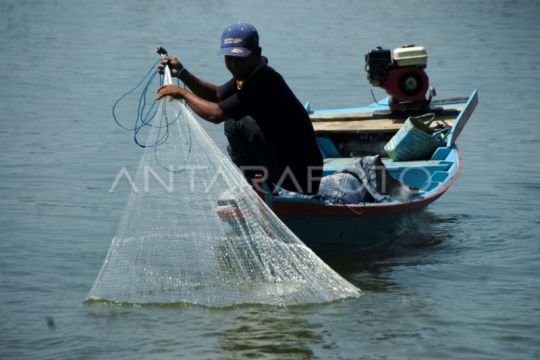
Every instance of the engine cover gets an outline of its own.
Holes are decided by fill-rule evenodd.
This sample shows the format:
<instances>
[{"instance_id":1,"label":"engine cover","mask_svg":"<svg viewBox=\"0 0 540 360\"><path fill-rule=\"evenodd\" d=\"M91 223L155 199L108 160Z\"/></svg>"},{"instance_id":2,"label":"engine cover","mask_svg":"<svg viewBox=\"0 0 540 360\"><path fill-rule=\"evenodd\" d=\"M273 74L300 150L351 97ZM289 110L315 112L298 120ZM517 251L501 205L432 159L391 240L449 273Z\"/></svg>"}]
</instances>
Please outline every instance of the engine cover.
<instances>
[{"instance_id":1,"label":"engine cover","mask_svg":"<svg viewBox=\"0 0 540 360\"><path fill-rule=\"evenodd\" d=\"M404 67L392 68L388 70L386 78L381 85L395 100L402 101L419 101L424 100L429 87L429 80L427 75L423 69L415 66L411 66L409 67Z\"/></svg>"},{"instance_id":2,"label":"engine cover","mask_svg":"<svg viewBox=\"0 0 540 360\"><path fill-rule=\"evenodd\" d=\"M368 52L365 56L366 63L365 68L368 80L372 85L384 88L390 96L389 102L389 106L392 112L418 111L427 108L431 101L431 93L428 99L426 97L429 87L429 80L425 70L427 63L427 51L423 46L408 45L390 51L379 47Z\"/></svg>"}]
</instances>

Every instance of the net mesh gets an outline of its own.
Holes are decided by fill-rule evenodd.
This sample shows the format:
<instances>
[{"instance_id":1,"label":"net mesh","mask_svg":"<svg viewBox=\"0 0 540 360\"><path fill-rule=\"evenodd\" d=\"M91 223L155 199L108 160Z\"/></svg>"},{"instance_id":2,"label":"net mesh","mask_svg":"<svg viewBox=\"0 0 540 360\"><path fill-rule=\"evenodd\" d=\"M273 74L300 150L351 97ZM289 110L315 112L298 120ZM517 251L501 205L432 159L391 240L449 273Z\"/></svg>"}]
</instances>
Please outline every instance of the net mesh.
<instances>
[{"instance_id":1,"label":"net mesh","mask_svg":"<svg viewBox=\"0 0 540 360\"><path fill-rule=\"evenodd\" d=\"M227 306L239 304L255 304L288 305L326 302L360 295L360 291L325 264L286 227L251 188L240 171L219 149L187 108L178 100L162 99L156 117L161 120L159 125L152 126L137 172L127 206L102 267L86 299L128 303L187 303L211 306Z\"/></svg>"}]
</instances>

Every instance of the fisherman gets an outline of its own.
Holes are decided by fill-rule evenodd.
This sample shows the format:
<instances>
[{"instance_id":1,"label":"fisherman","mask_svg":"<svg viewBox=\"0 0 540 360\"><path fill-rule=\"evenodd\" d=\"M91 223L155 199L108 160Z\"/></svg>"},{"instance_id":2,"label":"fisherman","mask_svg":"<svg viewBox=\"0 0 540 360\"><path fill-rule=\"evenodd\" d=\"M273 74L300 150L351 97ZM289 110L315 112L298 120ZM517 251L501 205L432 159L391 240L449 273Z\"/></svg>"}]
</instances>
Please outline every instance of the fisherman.
<instances>
[{"instance_id":1,"label":"fisherman","mask_svg":"<svg viewBox=\"0 0 540 360\"><path fill-rule=\"evenodd\" d=\"M304 194L317 194L322 173L322 157L317 145L312 124L306 111L279 73L269 66L267 58L262 55L258 32L254 26L246 23L235 23L224 30L221 37L221 51L218 53L225 56L225 65L232 75L232 79L220 86L215 85L200 79L186 69L176 57L163 58L158 68L161 73L168 64L172 77L178 77L190 90L173 85L162 86L158 91L158 99L167 95L184 100L201 118L216 124L224 122L224 130L229 143L228 150L230 157L237 166L244 171L246 178L256 186L258 173L273 191L278 187Z\"/></svg>"}]
</instances>

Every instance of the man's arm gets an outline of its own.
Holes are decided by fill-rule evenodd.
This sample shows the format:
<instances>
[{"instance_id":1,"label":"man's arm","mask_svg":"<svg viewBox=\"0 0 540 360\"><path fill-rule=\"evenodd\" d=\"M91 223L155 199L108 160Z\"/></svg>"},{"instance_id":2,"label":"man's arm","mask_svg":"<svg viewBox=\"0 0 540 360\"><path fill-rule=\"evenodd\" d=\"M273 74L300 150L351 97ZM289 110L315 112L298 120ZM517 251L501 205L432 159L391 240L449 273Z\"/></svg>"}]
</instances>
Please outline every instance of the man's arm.
<instances>
[{"instance_id":1,"label":"man's arm","mask_svg":"<svg viewBox=\"0 0 540 360\"><path fill-rule=\"evenodd\" d=\"M210 83L198 78L190 72L185 70L180 74L179 78L182 82L188 86L188 87L194 94L203 99L212 102L218 102L217 89L218 89L217 85Z\"/></svg>"},{"instance_id":2,"label":"man's arm","mask_svg":"<svg viewBox=\"0 0 540 360\"><path fill-rule=\"evenodd\" d=\"M208 101L187 90L174 85L167 85L161 87L158 91L157 99L160 99L165 96L170 96L177 98L184 99L193 111L199 115L199 116L208 121L216 124L220 123L229 118L220 108L217 102Z\"/></svg>"},{"instance_id":3,"label":"man's arm","mask_svg":"<svg viewBox=\"0 0 540 360\"><path fill-rule=\"evenodd\" d=\"M216 102L218 101L217 90L218 89L217 85L204 81L185 69L181 62L176 57L162 58L158 69L161 74L167 64L173 77L178 77L183 83L187 85L192 92L199 97L207 101Z\"/></svg>"}]
</instances>

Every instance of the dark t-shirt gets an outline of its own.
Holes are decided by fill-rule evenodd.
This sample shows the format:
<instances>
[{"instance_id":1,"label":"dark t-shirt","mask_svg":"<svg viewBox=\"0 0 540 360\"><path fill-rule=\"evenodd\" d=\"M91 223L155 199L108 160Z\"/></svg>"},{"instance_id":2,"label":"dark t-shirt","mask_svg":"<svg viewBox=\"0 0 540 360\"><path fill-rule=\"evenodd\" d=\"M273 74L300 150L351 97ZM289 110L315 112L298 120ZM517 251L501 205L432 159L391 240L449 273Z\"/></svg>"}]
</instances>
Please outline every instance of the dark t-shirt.
<instances>
[{"instance_id":1,"label":"dark t-shirt","mask_svg":"<svg viewBox=\"0 0 540 360\"><path fill-rule=\"evenodd\" d=\"M241 89L237 90L236 81L232 79L218 88L218 94L220 101L219 106L224 113L236 120L249 116L256 120L267 142L275 149L279 164L284 169L288 166L304 188L310 171L313 177L320 177L321 170L307 170L309 167L322 169L322 157L316 143L313 127L306 110L285 82L281 75L269 66L263 66L244 82ZM318 187L318 181L316 180L311 184L315 193Z\"/></svg>"}]
</instances>

